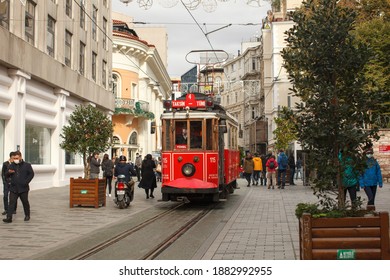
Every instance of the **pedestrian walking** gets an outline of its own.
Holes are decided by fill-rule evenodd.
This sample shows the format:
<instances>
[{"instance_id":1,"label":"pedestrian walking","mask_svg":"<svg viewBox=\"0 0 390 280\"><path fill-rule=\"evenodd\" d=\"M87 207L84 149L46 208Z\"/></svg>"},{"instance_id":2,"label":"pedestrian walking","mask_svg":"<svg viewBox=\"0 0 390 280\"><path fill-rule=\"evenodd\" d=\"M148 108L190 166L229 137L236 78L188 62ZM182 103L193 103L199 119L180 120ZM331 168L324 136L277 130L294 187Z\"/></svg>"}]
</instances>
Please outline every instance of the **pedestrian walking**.
<instances>
[{"instance_id":1,"label":"pedestrian walking","mask_svg":"<svg viewBox=\"0 0 390 280\"><path fill-rule=\"evenodd\" d=\"M25 216L24 221L30 221L30 206L28 198L29 190L30 190L29 185L34 176L34 172L30 163L23 161L21 151L15 151L13 157L13 161L10 165L7 174L11 179L10 183L9 204L9 208L7 212L7 218L2 221L8 223L12 223L12 215L16 208L17 200L19 197L22 202L24 210Z\"/></svg>"},{"instance_id":2,"label":"pedestrian walking","mask_svg":"<svg viewBox=\"0 0 390 280\"><path fill-rule=\"evenodd\" d=\"M277 178L278 184L278 188L284 189L285 187L286 173L288 166L288 159L286 154L285 154L283 149L280 149L279 154L277 159L278 167Z\"/></svg>"},{"instance_id":3,"label":"pedestrian walking","mask_svg":"<svg viewBox=\"0 0 390 280\"><path fill-rule=\"evenodd\" d=\"M288 158L288 164L290 172L289 177L289 182L290 186L293 185L295 185L294 180L295 170L296 166L295 162L295 158L293 154L291 154Z\"/></svg>"},{"instance_id":4,"label":"pedestrian walking","mask_svg":"<svg viewBox=\"0 0 390 280\"><path fill-rule=\"evenodd\" d=\"M267 184L267 171L266 164L268 160L272 155L272 153L270 150L265 156L264 154L261 156L263 169L261 175L261 184L264 186L268 185Z\"/></svg>"},{"instance_id":5,"label":"pedestrian walking","mask_svg":"<svg viewBox=\"0 0 390 280\"><path fill-rule=\"evenodd\" d=\"M296 162L296 176L295 178L297 181L298 177L298 173L299 175L299 179L303 179L302 174L302 161L300 157L299 156Z\"/></svg>"},{"instance_id":6,"label":"pedestrian walking","mask_svg":"<svg viewBox=\"0 0 390 280\"><path fill-rule=\"evenodd\" d=\"M371 210L375 210L375 199L377 191L377 187L382 188L383 184L381 170L380 166L378 162L374 157L373 149L370 148L365 151L366 157L366 168L363 174L359 177L359 184L361 188L363 188L368 198L367 209Z\"/></svg>"},{"instance_id":7,"label":"pedestrian walking","mask_svg":"<svg viewBox=\"0 0 390 280\"><path fill-rule=\"evenodd\" d=\"M3 191L3 201L4 211L2 214L2 215L6 215L8 211L9 207L9 197L11 178L7 175L9 167L13 161L14 152L10 152L9 157L9 159L3 163L2 167L2 171Z\"/></svg>"},{"instance_id":8,"label":"pedestrian walking","mask_svg":"<svg viewBox=\"0 0 390 280\"><path fill-rule=\"evenodd\" d=\"M142 177L138 187L140 187L145 189L146 199L153 198L154 198L153 192L155 188L157 188L156 178L155 173L156 165L154 160L153 159L151 154L147 154L144 160L142 161L141 168Z\"/></svg>"},{"instance_id":9,"label":"pedestrian walking","mask_svg":"<svg viewBox=\"0 0 390 280\"><path fill-rule=\"evenodd\" d=\"M142 160L142 155L141 155L138 153L136 153L135 166L136 174L138 183L139 181L140 183L141 178L141 174Z\"/></svg>"},{"instance_id":10,"label":"pedestrian walking","mask_svg":"<svg viewBox=\"0 0 390 280\"><path fill-rule=\"evenodd\" d=\"M267 170L267 188L269 189L272 187L273 190L276 183L276 173L278 166L278 164L276 160L274 155L271 155L266 164Z\"/></svg>"},{"instance_id":11,"label":"pedestrian walking","mask_svg":"<svg viewBox=\"0 0 390 280\"><path fill-rule=\"evenodd\" d=\"M247 181L247 187L250 187L251 179L252 174L254 169L254 164L251 153L248 152L246 155L243 166L244 172L244 176Z\"/></svg>"},{"instance_id":12,"label":"pedestrian walking","mask_svg":"<svg viewBox=\"0 0 390 280\"><path fill-rule=\"evenodd\" d=\"M101 161L99 158L99 154L98 152L94 152L92 158L91 156L90 165L90 179L100 178L99 177L101 163Z\"/></svg>"},{"instance_id":13,"label":"pedestrian walking","mask_svg":"<svg viewBox=\"0 0 390 280\"><path fill-rule=\"evenodd\" d=\"M259 153L255 153L253 158L254 166L253 175L252 173L253 180L252 185L258 185L260 177L260 174L262 171L263 170L262 161L258 154Z\"/></svg>"},{"instance_id":14,"label":"pedestrian walking","mask_svg":"<svg viewBox=\"0 0 390 280\"><path fill-rule=\"evenodd\" d=\"M351 157L344 155L344 151L340 151L339 156L339 160L341 164L341 167L343 171L342 178L342 182L344 189L344 199L345 201L347 192L349 193L351 204L353 207L356 205L357 197L357 188L359 181L359 175L357 171L356 171L354 167L354 163Z\"/></svg>"},{"instance_id":15,"label":"pedestrian walking","mask_svg":"<svg viewBox=\"0 0 390 280\"><path fill-rule=\"evenodd\" d=\"M112 187L112 183L114 168L114 162L110 159L108 154L104 154L101 166L103 173L103 177L105 180L105 188L106 196L108 195L110 198L111 196ZM108 194L107 191L107 186L108 188Z\"/></svg>"}]
</instances>

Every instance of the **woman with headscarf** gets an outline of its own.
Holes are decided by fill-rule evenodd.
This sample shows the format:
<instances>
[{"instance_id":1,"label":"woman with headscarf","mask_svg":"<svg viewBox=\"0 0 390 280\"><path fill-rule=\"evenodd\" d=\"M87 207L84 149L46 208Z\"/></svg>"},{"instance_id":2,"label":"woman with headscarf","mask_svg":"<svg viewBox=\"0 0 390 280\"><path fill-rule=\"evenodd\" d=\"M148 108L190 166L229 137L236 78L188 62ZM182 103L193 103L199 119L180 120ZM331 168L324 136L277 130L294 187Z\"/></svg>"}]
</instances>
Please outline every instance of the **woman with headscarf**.
<instances>
[{"instance_id":1,"label":"woman with headscarf","mask_svg":"<svg viewBox=\"0 0 390 280\"><path fill-rule=\"evenodd\" d=\"M154 198L153 193L154 190L157 186L155 172L156 164L154 160L153 159L151 154L147 154L145 158L142 162L141 169L142 174L142 178L139 184L139 187L141 187L145 189L146 197L146 199L153 198Z\"/></svg>"}]
</instances>

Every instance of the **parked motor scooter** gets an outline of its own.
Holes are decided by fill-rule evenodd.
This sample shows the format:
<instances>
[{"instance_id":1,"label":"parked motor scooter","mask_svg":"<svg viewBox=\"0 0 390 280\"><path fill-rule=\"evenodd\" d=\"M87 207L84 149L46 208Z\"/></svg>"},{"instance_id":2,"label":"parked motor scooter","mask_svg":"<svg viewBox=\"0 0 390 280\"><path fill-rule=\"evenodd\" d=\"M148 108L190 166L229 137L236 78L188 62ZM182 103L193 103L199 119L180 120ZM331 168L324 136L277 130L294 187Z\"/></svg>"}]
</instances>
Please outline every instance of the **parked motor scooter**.
<instances>
[{"instance_id":1,"label":"parked motor scooter","mask_svg":"<svg viewBox=\"0 0 390 280\"><path fill-rule=\"evenodd\" d=\"M117 175L117 180L115 184L115 196L114 201L118 206L120 209L127 208L130 204L131 201L133 201L134 195L134 184L135 184L131 177L129 182L126 182L125 177L125 175Z\"/></svg>"}]
</instances>

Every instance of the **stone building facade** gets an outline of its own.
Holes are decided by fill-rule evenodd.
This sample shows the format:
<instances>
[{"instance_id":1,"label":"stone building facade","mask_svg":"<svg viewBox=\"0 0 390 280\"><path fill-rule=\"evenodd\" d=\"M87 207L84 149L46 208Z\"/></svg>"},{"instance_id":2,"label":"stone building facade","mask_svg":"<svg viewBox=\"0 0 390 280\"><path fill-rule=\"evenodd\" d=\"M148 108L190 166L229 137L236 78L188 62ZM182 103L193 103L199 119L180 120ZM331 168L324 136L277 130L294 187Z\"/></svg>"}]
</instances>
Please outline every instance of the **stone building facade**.
<instances>
[{"instance_id":1,"label":"stone building facade","mask_svg":"<svg viewBox=\"0 0 390 280\"><path fill-rule=\"evenodd\" d=\"M112 48L110 31L111 21L111 1L84 0L78 1L36 0L16 1L4 0L0 4L0 158L7 161L10 151L20 150L25 160L32 163L36 175L30 185L31 189L37 189L69 185L69 177L78 177L83 175L83 165L80 156L66 152L59 147L62 140L60 136L62 129L77 105L91 104L105 113L110 117L114 109L114 98L110 90L109 78L111 71Z\"/></svg>"}]
</instances>

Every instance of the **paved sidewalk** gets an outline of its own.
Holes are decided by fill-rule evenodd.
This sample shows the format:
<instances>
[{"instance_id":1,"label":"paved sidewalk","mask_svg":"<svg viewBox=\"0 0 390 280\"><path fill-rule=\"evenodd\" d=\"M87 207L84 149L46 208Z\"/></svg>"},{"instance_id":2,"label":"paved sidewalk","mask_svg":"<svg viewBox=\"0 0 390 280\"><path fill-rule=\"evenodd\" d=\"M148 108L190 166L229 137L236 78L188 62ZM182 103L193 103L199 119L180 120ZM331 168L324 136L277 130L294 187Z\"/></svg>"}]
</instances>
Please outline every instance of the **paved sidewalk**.
<instances>
[{"instance_id":1,"label":"paved sidewalk","mask_svg":"<svg viewBox=\"0 0 390 280\"><path fill-rule=\"evenodd\" d=\"M7 224L0 222L0 259L31 259L37 254L59 246L87 234L131 216L159 203L156 199L145 199L144 190L136 187L134 200L127 209L118 209L113 201L113 197L107 197L106 207L92 208L94 207L69 207L69 187L60 187L29 191L29 199L31 207L31 220L28 222L24 222L23 206L19 200L18 203L17 214L13 216L13 223ZM159 187L155 192L156 194L161 191Z\"/></svg>"},{"instance_id":2,"label":"paved sidewalk","mask_svg":"<svg viewBox=\"0 0 390 280\"><path fill-rule=\"evenodd\" d=\"M288 186L283 190L275 189L268 190L263 186L255 186L247 187L243 179L239 179L240 189L236 190L235 195L243 196L243 200L233 215L224 225L222 230L217 236L215 240L211 240L211 245L201 259L254 259L287 260L299 259L298 234L298 222L294 213L297 202L316 201L309 186L304 187L299 179L296 186ZM161 196L160 183L156 193L156 199L145 200L143 189L136 188L135 198L128 209L118 210L111 198L107 198L107 206L96 209L84 207L69 208L69 187L53 188L31 191L29 196L31 205L31 219L28 223L23 221L24 217L22 203L18 203L17 213L13 218L13 223L7 224L0 222L0 260L32 259L38 254L65 244L70 241L131 216L150 207L154 207L159 203L171 203L169 202L158 202L157 198ZM386 184L383 188L378 190L376 205L378 211L390 211L390 184ZM366 199L364 190L357 194Z\"/></svg>"},{"instance_id":3,"label":"paved sidewalk","mask_svg":"<svg viewBox=\"0 0 390 280\"><path fill-rule=\"evenodd\" d=\"M296 205L300 202L315 202L316 198L313 193L310 187L303 186L301 180L297 180L296 186L288 186L284 189L272 189L268 190L265 186L256 186L246 187L246 182L242 179L240 183L241 190L246 192L246 197L230 220L226 224L202 259L229 260L239 259L254 260L264 259L271 260L295 260L299 259L299 236L298 221L295 215L295 211ZM385 184L383 188L378 190L376 201L376 205L377 211L386 211L390 212L390 184ZM362 190L357 194L366 200L366 193Z\"/></svg>"}]
</instances>

